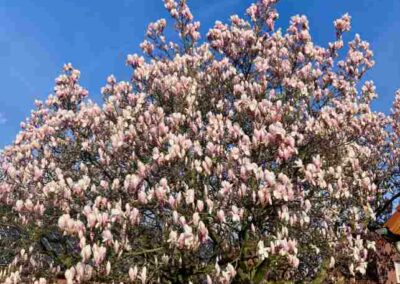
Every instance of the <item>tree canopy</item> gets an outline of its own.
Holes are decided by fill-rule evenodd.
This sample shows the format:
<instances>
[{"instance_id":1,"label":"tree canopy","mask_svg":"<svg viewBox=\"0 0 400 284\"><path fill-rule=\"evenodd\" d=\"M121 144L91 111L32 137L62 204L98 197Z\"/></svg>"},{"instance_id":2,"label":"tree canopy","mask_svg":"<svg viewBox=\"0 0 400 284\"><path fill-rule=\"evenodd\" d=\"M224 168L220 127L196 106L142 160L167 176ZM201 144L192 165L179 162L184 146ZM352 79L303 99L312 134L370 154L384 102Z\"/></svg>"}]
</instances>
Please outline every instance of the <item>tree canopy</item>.
<instances>
[{"instance_id":1,"label":"tree canopy","mask_svg":"<svg viewBox=\"0 0 400 284\"><path fill-rule=\"evenodd\" d=\"M33 282L50 283L59 275L64 275L68 283L91 281L121 283L264 283L277 280L310 281L324 274L327 281L343 278L363 277L375 247L371 234L371 224L377 224L396 196L399 151L400 93L396 94L391 115L385 115L371 110L371 101L377 96L373 82L363 80L363 74L374 65L372 50L358 35L346 45L342 36L350 30L351 18L347 14L334 22L332 41L326 48L313 44L306 16L292 16L288 30L275 29L277 0L262 0L250 6L243 17L232 15L229 23L216 22L206 35L200 36L200 23L194 19L185 0L163 0L173 24L168 26L164 18L150 24L142 45L143 55L128 55L126 63L133 69L130 81L119 81L111 74L103 90L103 105L88 100L88 91L79 85L80 72L70 64L65 64L63 74L56 79L54 93L44 102L39 101L13 143L1 152L0 203L6 213L2 215L4 222L23 224L29 231L29 237L14 260L0 275L6 283ZM59 232L69 237L73 245L68 257L58 256L46 263L31 242L44 231ZM179 36L178 42L169 41L165 32L171 26Z\"/></svg>"}]
</instances>

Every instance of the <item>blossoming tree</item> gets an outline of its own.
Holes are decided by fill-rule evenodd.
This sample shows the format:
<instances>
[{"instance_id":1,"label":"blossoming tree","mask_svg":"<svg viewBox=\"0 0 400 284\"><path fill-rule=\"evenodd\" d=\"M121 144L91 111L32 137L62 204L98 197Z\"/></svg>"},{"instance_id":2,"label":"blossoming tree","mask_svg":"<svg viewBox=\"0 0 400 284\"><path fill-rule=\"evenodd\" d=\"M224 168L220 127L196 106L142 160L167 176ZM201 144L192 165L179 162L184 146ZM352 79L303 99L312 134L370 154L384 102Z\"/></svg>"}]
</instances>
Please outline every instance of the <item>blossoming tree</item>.
<instances>
[{"instance_id":1,"label":"blossoming tree","mask_svg":"<svg viewBox=\"0 0 400 284\"><path fill-rule=\"evenodd\" d=\"M366 272L369 255L373 253L374 243L368 240L368 224L375 218L374 211L388 192L380 185L397 160L396 144L399 103L395 103L392 117L371 110L370 103L376 95L374 84L361 78L374 63L369 45L357 35L346 47L341 36L350 29L350 16L346 15L334 22L337 37L325 48L313 44L306 16L294 16L286 32L273 28L278 15L274 0L261 0L247 9L245 19L233 14L228 25L217 21L204 38L199 35L200 23L195 21L185 1L163 0L181 41L171 43L164 34L168 22L163 19L149 25L142 47L145 56L128 55L126 63L134 69L129 83L110 76L102 92L105 99L102 106L87 100L88 92L78 84L80 73L69 64L64 66L64 73L56 79L55 93L44 102L39 102L12 145L5 148L1 155L0 203L13 213L3 217L8 221L21 222L34 232L45 230L59 231L75 240L75 252L67 261L57 258L46 268L29 242L0 277L9 283L23 281L52 282L57 274L64 275L68 283L91 281L137 283L259 283L276 280L309 280L324 276L332 280L336 277L359 277Z\"/></svg>"}]
</instances>

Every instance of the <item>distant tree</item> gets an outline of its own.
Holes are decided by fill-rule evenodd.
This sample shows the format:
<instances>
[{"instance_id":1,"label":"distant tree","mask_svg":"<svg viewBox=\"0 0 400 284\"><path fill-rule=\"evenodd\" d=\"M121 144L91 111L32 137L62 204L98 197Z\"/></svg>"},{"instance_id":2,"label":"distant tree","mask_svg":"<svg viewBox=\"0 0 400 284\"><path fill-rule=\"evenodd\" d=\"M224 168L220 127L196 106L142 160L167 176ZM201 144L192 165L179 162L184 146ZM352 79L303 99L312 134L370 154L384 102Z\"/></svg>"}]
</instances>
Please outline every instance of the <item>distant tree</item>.
<instances>
[{"instance_id":1,"label":"distant tree","mask_svg":"<svg viewBox=\"0 0 400 284\"><path fill-rule=\"evenodd\" d=\"M286 32L273 30L277 14L274 0L261 0L247 9L245 19L233 14L228 25L217 21L204 40L200 42L200 23L195 21L185 1L165 0L165 4L181 41L171 43L165 36L166 20L162 19L149 25L142 48L146 56L128 55L127 64L133 68L132 80L119 82L111 75L103 89L104 101L102 106L87 100L88 92L78 84L80 73L69 64L64 66L64 73L56 79L55 93L44 102L39 102L12 145L5 148L1 155L0 203L13 211L2 219L23 223L33 237L37 232L58 230L76 240L78 252L66 259L57 258L51 268L45 269L28 242L16 259L0 276L8 283L53 281L58 272L64 275L69 283L90 281L124 283L262 283L279 280L313 280L335 281L340 278L362 277L366 271L369 255L373 254L374 242L369 240L368 226L375 217L374 210L381 207L389 192L382 186L398 160L399 94L391 116L371 111L370 104L376 95L374 84L361 78L374 64L369 44L356 35L346 49L341 35L350 30L350 16L346 15L335 21L336 39L325 48L312 43L306 16L293 16Z\"/></svg>"}]
</instances>

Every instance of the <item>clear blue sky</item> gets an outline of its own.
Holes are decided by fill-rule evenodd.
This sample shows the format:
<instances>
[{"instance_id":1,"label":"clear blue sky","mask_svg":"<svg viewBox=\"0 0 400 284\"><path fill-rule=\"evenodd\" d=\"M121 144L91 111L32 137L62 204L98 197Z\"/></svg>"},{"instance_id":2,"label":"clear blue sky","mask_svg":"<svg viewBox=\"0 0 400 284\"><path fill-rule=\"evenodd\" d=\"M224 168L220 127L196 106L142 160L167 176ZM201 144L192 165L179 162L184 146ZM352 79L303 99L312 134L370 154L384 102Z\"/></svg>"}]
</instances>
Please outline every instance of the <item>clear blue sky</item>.
<instances>
[{"instance_id":1,"label":"clear blue sky","mask_svg":"<svg viewBox=\"0 0 400 284\"><path fill-rule=\"evenodd\" d=\"M117 79L128 80L130 76L130 69L125 66L126 54L139 52L139 46L148 23L162 17L168 17L161 0L67 0L0 0L0 147L12 142L19 129L19 122L25 119L32 108L35 99L45 99L52 90L54 80L64 63L70 62L82 72L81 84L89 89L91 98L100 102L100 90L109 74L115 74ZM304 14L308 16L314 41L321 46L334 38L332 22L346 12L351 13L353 30L345 39L351 39L356 32L371 43L377 63L373 70L368 73L366 77L375 81L380 96L374 104L374 109L388 113L395 90L400 86L400 0L281 0L278 7L280 15L278 25L286 28L291 15ZM202 22L202 31L206 32L216 20L226 21L231 14L236 13L242 15L252 1L248 0L188 0L195 17Z\"/></svg>"}]
</instances>

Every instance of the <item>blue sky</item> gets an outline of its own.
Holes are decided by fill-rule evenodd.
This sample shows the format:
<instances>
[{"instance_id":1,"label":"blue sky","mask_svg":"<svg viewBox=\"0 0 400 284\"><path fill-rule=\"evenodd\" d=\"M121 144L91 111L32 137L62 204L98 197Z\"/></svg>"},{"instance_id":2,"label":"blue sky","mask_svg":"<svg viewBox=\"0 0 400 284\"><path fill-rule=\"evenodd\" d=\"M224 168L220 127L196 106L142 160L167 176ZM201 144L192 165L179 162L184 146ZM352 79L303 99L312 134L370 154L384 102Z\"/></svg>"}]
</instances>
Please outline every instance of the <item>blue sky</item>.
<instances>
[{"instance_id":1,"label":"blue sky","mask_svg":"<svg viewBox=\"0 0 400 284\"><path fill-rule=\"evenodd\" d=\"M169 19L161 0L71 0L67 1L55 0L0 0L0 147L11 143L19 129L19 122L29 115L35 99L45 99L52 90L54 80L64 63L70 62L82 72L82 85L89 89L91 98L100 102L100 89L104 84L108 75L113 74L120 80L129 80L131 70L125 66L126 54L139 52L139 46L148 23L162 17ZM281 0L278 7L280 18L277 25L286 28L290 17L295 14L304 14L308 16L314 41L321 46L334 38L332 21L348 11L352 17L352 33L345 39L350 40L356 32L371 43L377 63L372 71L367 74L367 78L375 81L380 96L373 106L377 110L388 113L395 90L400 87L400 17L400 0ZM226 21L231 14L242 14L252 1L248 0L189 0L189 4L195 17L202 22L202 30L203 34L218 20Z\"/></svg>"}]
</instances>

